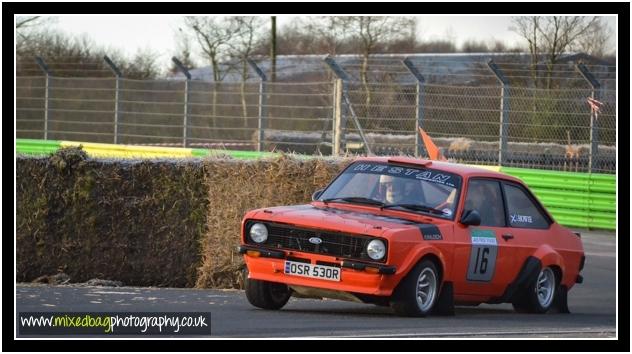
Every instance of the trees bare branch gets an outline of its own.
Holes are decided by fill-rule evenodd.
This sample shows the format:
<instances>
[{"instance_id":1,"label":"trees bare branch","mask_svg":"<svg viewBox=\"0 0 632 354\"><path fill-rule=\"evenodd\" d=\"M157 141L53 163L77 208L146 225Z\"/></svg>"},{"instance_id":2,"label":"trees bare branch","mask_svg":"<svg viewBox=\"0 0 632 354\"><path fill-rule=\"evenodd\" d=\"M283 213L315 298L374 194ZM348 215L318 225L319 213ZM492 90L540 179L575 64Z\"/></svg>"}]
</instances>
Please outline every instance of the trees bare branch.
<instances>
[{"instance_id":1,"label":"trees bare branch","mask_svg":"<svg viewBox=\"0 0 632 354\"><path fill-rule=\"evenodd\" d=\"M232 26L225 17L214 17L188 16L184 18L185 27L195 35L197 42L205 57L211 62L213 73L213 81L218 82L223 80L224 76L220 67L220 62L228 57L229 43L237 33L237 29Z\"/></svg>"},{"instance_id":2,"label":"trees bare branch","mask_svg":"<svg viewBox=\"0 0 632 354\"><path fill-rule=\"evenodd\" d=\"M246 128L248 124L248 112L245 91L246 82L249 77L249 68L247 60L258 44L262 46L263 34L259 29L263 27L264 21L261 17L251 16L235 16L228 19L230 27L235 29L235 35L229 43L232 56L237 59L240 66L241 86L240 86L242 109L244 119L243 123Z\"/></svg>"},{"instance_id":3,"label":"trees bare branch","mask_svg":"<svg viewBox=\"0 0 632 354\"><path fill-rule=\"evenodd\" d=\"M26 27L28 27L32 25L42 17L40 16L33 16L29 17L17 17L16 19L16 23L15 28L18 29L22 29Z\"/></svg>"},{"instance_id":4,"label":"trees bare branch","mask_svg":"<svg viewBox=\"0 0 632 354\"><path fill-rule=\"evenodd\" d=\"M357 38L361 44L359 49L362 54L363 59L360 73L361 79L366 91L365 108L368 115L371 103L371 92L368 85L368 74L369 58L376 48L378 44L390 41L394 41L405 37L409 34L411 29L416 27L416 18L412 17L365 16L345 16L337 18L338 24L349 38Z\"/></svg>"},{"instance_id":5,"label":"trees bare branch","mask_svg":"<svg viewBox=\"0 0 632 354\"><path fill-rule=\"evenodd\" d=\"M527 41L532 60L532 69L534 80L537 86L537 65L542 57L545 60L547 68L546 73L546 87L550 89L552 84L551 77L553 67L559 60L561 55L576 47L579 42L586 36L594 31L596 26L600 23L599 17L595 16L591 17L581 16L533 16L531 17L516 17L512 18L512 25L511 29L521 36Z\"/></svg>"}]
</instances>

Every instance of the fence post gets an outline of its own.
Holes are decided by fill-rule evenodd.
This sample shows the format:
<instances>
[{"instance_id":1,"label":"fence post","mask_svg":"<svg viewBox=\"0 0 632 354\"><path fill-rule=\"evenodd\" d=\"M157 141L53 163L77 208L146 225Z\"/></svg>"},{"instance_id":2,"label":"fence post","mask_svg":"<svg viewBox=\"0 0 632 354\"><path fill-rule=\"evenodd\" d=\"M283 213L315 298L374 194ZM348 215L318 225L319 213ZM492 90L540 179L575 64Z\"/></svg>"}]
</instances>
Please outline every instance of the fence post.
<instances>
[{"instance_id":1,"label":"fence post","mask_svg":"<svg viewBox=\"0 0 632 354\"><path fill-rule=\"evenodd\" d=\"M334 122L334 145L333 150L335 155L339 155L341 146L346 146L346 114L343 113L342 98L342 94L345 86L343 81L348 79L348 77L344 70L337 65L331 56L327 55L324 59L325 63L337 78L335 81L335 100L334 105L335 109Z\"/></svg>"},{"instance_id":2,"label":"fence post","mask_svg":"<svg viewBox=\"0 0 632 354\"><path fill-rule=\"evenodd\" d=\"M50 77L52 73L47 65L41 57L37 56L35 58L36 63L45 74L46 75L45 84L45 101L44 124L44 140L48 140L48 132L49 110L50 84Z\"/></svg>"},{"instance_id":3,"label":"fence post","mask_svg":"<svg viewBox=\"0 0 632 354\"><path fill-rule=\"evenodd\" d=\"M367 154L371 155L372 153L365 135L353 108L348 93L348 87L349 77L339 65L335 61L332 57L328 55L324 59L325 63L342 82L340 95L347 108L350 112L359 134L363 142ZM340 144L346 146L346 121L347 117L346 114L341 114L340 123ZM342 108L342 103L339 107Z\"/></svg>"},{"instance_id":4,"label":"fence post","mask_svg":"<svg viewBox=\"0 0 632 354\"><path fill-rule=\"evenodd\" d=\"M334 92L335 96L334 101L334 110L333 133L333 156L339 156L340 152L341 140L344 135L342 129L343 131L342 120L342 85L343 87L342 79L336 79L335 81Z\"/></svg>"},{"instance_id":5,"label":"fence post","mask_svg":"<svg viewBox=\"0 0 632 354\"><path fill-rule=\"evenodd\" d=\"M593 173L598 165L598 147L599 137L598 122L595 110L591 109L590 126L590 137L589 160L589 171ZM600 100L600 91L601 85L584 64L576 64L576 68L592 88L591 97L596 100Z\"/></svg>"},{"instance_id":6,"label":"fence post","mask_svg":"<svg viewBox=\"0 0 632 354\"><path fill-rule=\"evenodd\" d=\"M172 60L179 70L186 76L184 98L184 108L183 131L183 147L187 147L187 141L188 133L187 135L189 108L189 89L191 78L190 72L188 70L176 57L172 57Z\"/></svg>"},{"instance_id":7,"label":"fence post","mask_svg":"<svg viewBox=\"0 0 632 354\"><path fill-rule=\"evenodd\" d=\"M258 132L257 151L264 151L265 149L264 145L265 141L265 137L264 134L267 123L266 119L267 115L267 78L265 74L258 66L254 61L248 58L246 59L248 63L260 78L259 91L259 97L258 124Z\"/></svg>"},{"instance_id":8,"label":"fence post","mask_svg":"<svg viewBox=\"0 0 632 354\"><path fill-rule=\"evenodd\" d=\"M339 108L337 104L337 92L338 80L333 80L332 91L332 110L331 133L331 154L337 157L337 152L339 151L339 147L340 146L336 147L336 117L338 113Z\"/></svg>"},{"instance_id":9,"label":"fence post","mask_svg":"<svg viewBox=\"0 0 632 354\"><path fill-rule=\"evenodd\" d=\"M501 117L500 115L499 150L499 157L498 155L499 166L505 165L507 157L507 143L508 135L509 113L509 99L510 95L509 90L509 81L499 67L494 62L492 58L487 63L488 67L494 74L502 86L500 105Z\"/></svg>"},{"instance_id":10,"label":"fence post","mask_svg":"<svg viewBox=\"0 0 632 354\"><path fill-rule=\"evenodd\" d=\"M425 79L421 73L417 69L408 57L401 61L408 71L415 77L417 81L416 88L416 118L414 135L415 137L415 157L423 156L425 153L425 149L423 145L420 140L419 129L417 128L423 128L423 123L425 103L425 92L424 87L425 83Z\"/></svg>"},{"instance_id":11,"label":"fence post","mask_svg":"<svg viewBox=\"0 0 632 354\"><path fill-rule=\"evenodd\" d=\"M115 82L115 100L114 123L114 144L118 144L118 136L119 114L119 100L120 78L122 77L122 73L109 57L106 54L103 59L106 63L115 76L116 77Z\"/></svg>"}]
</instances>

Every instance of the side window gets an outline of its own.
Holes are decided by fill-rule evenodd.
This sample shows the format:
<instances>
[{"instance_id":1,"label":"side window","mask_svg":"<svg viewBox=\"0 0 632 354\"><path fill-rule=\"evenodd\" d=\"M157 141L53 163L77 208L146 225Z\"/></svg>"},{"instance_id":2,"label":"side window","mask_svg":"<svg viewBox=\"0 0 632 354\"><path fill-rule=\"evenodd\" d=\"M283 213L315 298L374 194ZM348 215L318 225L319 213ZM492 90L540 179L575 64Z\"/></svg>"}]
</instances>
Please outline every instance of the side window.
<instances>
[{"instance_id":1,"label":"side window","mask_svg":"<svg viewBox=\"0 0 632 354\"><path fill-rule=\"evenodd\" d=\"M549 223L546 217L542 214L538 208L531 200L527 194L521 188L507 184L503 184L506 197L510 226L513 227L541 229L545 229L549 227Z\"/></svg>"},{"instance_id":2,"label":"side window","mask_svg":"<svg viewBox=\"0 0 632 354\"><path fill-rule=\"evenodd\" d=\"M467 196L465 203L465 210L470 210L474 209L478 211L481 217L481 226L488 226L505 227L505 218L502 195L499 182L490 180L476 179L472 179L469 183Z\"/></svg>"}]
</instances>

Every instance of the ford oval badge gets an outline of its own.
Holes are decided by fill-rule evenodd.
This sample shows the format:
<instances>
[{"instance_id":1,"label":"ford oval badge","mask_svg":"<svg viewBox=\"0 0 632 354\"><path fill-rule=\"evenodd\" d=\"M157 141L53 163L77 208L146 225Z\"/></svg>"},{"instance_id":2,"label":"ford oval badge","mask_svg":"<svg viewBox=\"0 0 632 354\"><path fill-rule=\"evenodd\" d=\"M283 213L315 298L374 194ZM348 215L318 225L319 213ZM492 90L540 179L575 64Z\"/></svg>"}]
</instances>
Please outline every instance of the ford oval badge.
<instances>
[{"instance_id":1,"label":"ford oval badge","mask_svg":"<svg viewBox=\"0 0 632 354\"><path fill-rule=\"evenodd\" d=\"M309 242L313 244L317 245L322 243L322 239L321 239L317 237L311 237L310 239L309 237Z\"/></svg>"}]
</instances>

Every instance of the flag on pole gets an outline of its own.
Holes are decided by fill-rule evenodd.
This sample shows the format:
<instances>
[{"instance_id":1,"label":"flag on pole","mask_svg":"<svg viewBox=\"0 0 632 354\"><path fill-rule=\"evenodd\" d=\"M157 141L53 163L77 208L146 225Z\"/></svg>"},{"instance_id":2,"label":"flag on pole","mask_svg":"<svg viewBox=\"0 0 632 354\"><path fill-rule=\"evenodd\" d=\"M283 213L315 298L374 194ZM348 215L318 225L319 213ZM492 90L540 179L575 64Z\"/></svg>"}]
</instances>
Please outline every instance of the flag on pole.
<instances>
[{"instance_id":1,"label":"flag on pole","mask_svg":"<svg viewBox=\"0 0 632 354\"><path fill-rule=\"evenodd\" d=\"M592 111L595 115L595 119L597 119L598 115L600 112L600 110L603 105L603 103L591 97L588 97L587 100L588 103L591 108Z\"/></svg>"},{"instance_id":2,"label":"flag on pole","mask_svg":"<svg viewBox=\"0 0 632 354\"><path fill-rule=\"evenodd\" d=\"M431 139L425 131L420 127L418 129L421 137L423 141L429 156L430 160L447 161L447 160L441 153L441 152L437 146L433 143Z\"/></svg>"}]
</instances>

